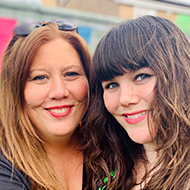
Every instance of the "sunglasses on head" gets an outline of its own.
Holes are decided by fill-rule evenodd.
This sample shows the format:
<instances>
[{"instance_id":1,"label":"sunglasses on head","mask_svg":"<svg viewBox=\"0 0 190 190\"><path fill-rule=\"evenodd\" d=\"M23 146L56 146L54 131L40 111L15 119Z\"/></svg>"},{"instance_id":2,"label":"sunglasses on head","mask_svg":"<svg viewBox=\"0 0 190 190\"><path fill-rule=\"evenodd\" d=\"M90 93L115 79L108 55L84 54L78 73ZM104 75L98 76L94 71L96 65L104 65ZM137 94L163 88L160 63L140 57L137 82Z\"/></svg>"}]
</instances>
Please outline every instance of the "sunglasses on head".
<instances>
[{"instance_id":1,"label":"sunglasses on head","mask_svg":"<svg viewBox=\"0 0 190 190\"><path fill-rule=\"evenodd\" d=\"M49 23L47 22L30 22L32 23L28 23L17 26L14 30L14 34L17 35L26 36L28 35L36 29L46 25ZM74 21L68 20L54 20L50 22L55 22L57 25L59 30L68 31L76 31L78 34L78 29L77 25Z\"/></svg>"}]
</instances>

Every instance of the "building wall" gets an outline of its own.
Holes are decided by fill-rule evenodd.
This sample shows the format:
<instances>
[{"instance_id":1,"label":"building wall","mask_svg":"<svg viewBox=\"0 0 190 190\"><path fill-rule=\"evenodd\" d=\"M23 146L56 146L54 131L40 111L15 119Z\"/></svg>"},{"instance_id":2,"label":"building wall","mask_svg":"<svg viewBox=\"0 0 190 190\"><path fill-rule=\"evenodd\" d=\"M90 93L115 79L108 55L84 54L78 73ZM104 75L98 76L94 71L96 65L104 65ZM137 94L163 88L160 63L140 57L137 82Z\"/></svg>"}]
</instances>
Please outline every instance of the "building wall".
<instances>
[{"instance_id":1,"label":"building wall","mask_svg":"<svg viewBox=\"0 0 190 190\"><path fill-rule=\"evenodd\" d=\"M55 19L62 19L66 18L74 20L78 23L79 30L79 34L86 40L92 51L93 53L98 43L105 33L114 25L122 20L118 17L110 16L106 15L102 16L102 14L93 13L85 11L71 9L63 7L59 7L54 5L55 1L53 3L47 0L43 0L43 2L48 4L39 5L35 4L14 3L15 4L5 1L3 2L0 0L0 17L12 19L16 19L18 23L19 24L24 22L39 21L49 21ZM45 5L47 6L42 6ZM0 44L1 46L1 41Z\"/></svg>"},{"instance_id":2,"label":"building wall","mask_svg":"<svg viewBox=\"0 0 190 190\"><path fill-rule=\"evenodd\" d=\"M62 7L84 11L95 13L96 13L113 16L118 16L119 14L119 9L117 5L114 0L65 0L67 1L61 0L42 0L42 4L44 5L53 6L57 6L55 5Z\"/></svg>"},{"instance_id":3,"label":"building wall","mask_svg":"<svg viewBox=\"0 0 190 190\"><path fill-rule=\"evenodd\" d=\"M175 4L158 1L148 0L42 0L44 5L45 4L47 5L54 6L57 2L57 6L60 6L66 8L85 11L91 13L100 13L101 15L114 16L121 18L121 20L127 20L136 18L140 16L146 15L150 15L159 16L168 19L174 23L188 36L190 36L190 6L180 6Z\"/></svg>"},{"instance_id":4,"label":"building wall","mask_svg":"<svg viewBox=\"0 0 190 190\"><path fill-rule=\"evenodd\" d=\"M129 5L120 4L119 7L119 17L121 17L123 19L131 19L136 18L140 16L148 14L156 16L159 16L167 19L175 23L175 21L178 15L178 13L166 11L161 10L157 10L153 8L152 9L150 8L141 7Z\"/></svg>"},{"instance_id":5,"label":"building wall","mask_svg":"<svg viewBox=\"0 0 190 190\"><path fill-rule=\"evenodd\" d=\"M157 12L157 16L159 16L167 19L173 22L174 24L176 20L178 15L177 13L170 13L163 11L158 10Z\"/></svg>"},{"instance_id":6,"label":"building wall","mask_svg":"<svg viewBox=\"0 0 190 190\"><path fill-rule=\"evenodd\" d=\"M67 8L78 9L79 6L80 8L80 10L85 11L97 13L108 15L114 16L118 16L118 7L116 3L112 0L68 0L66 4L64 5L63 6Z\"/></svg>"},{"instance_id":7,"label":"building wall","mask_svg":"<svg viewBox=\"0 0 190 190\"><path fill-rule=\"evenodd\" d=\"M57 0L42 0L42 4L48 6L57 6Z\"/></svg>"},{"instance_id":8,"label":"building wall","mask_svg":"<svg viewBox=\"0 0 190 190\"><path fill-rule=\"evenodd\" d=\"M186 35L190 36L190 8L186 7L182 7L170 5L166 8L166 4L157 6L156 2L151 4L149 0L83 0L44 0L38 1L41 3L36 4L31 0L31 4L27 3L28 0L24 3L18 0L16 4L6 0L0 0L0 16L10 18L17 19L18 23L32 20L45 21L62 18L68 18L76 20L80 27L80 30L83 31L83 35L88 30L88 43L93 52L97 44L102 37L114 24L119 22L125 19L132 19L145 14L149 14L166 18L170 20L180 27Z\"/></svg>"},{"instance_id":9,"label":"building wall","mask_svg":"<svg viewBox=\"0 0 190 190\"><path fill-rule=\"evenodd\" d=\"M133 19L133 6L131 5L120 5L122 4L118 5L119 9L119 17L121 17L123 19Z\"/></svg>"},{"instance_id":10,"label":"building wall","mask_svg":"<svg viewBox=\"0 0 190 190\"><path fill-rule=\"evenodd\" d=\"M158 1L149 6L152 2L153 1L150 1L144 0L145 4L142 4L142 1L139 1L139 5L137 0L132 0L137 2L135 5L135 3L131 3L132 1L124 0L42 0L42 4L50 6L60 6L66 8L85 11L94 13L98 13L106 15L116 16L121 18L122 19L131 19L147 14L163 17L175 22L176 19L179 13L178 11L174 11L169 9L165 10L166 11L159 9L156 5L160 3ZM171 4L171 7L176 6ZM190 13L190 8L189 10L189 15ZM168 4L164 4L167 5L168 7Z\"/></svg>"}]
</instances>

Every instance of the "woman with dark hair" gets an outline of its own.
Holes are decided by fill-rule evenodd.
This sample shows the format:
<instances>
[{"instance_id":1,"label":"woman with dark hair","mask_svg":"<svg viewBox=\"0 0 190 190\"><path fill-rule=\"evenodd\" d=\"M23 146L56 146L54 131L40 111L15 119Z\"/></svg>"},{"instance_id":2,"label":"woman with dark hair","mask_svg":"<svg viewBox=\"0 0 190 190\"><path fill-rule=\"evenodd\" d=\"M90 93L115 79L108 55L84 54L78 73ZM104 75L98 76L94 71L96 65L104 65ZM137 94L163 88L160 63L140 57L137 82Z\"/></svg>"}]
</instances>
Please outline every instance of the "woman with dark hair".
<instances>
[{"instance_id":1,"label":"woman with dark hair","mask_svg":"<svg viewBox=\"0 0 190 190\"><path fill-rule=\"evenodd\" d=\"M190 98L190 44L188 39L185 35L177 26L167 19L151 16L144 16L139 18L123 22L112 28L102 39L99 43L95 52L91 69L92 78L90 82L91 92L91 98L88 116L88 124L85 130L87 134L90 138L85 153L91 155L89 163L96 173L89 175L95 181L101 173L96 172L98 167L102 169L102 173L106 174L107 178L104 189L138 190L141 189L151 190L155 189L170 190L185 190L190 189ZM94 155L90 154L93 147L97 147ZM108 174L113 170L114 172L113 177Z\"/></svg>"},{"instance_id":2,"label":"woman with dark hair","mask_svg":"<svg viewBox=\"0 0 190 190\"><path fill-rule=\"evenodd\" d=\"M81 130L82 123L88 104L88 88L89 66L91 62L91 57L89 49L86 43L76 31L78 27L64 20L41 23L34 23L18 26L15 30L15 35L6 50L4 54L1 70L0 85L0 185L0 189L8 190L12 189L17 190L30 190L34 189L59 190L67 189L72 190L80 190L85 188L85 183L86 179L82 147L83 147L83 134Z\"/></svg>"}]
</instances>

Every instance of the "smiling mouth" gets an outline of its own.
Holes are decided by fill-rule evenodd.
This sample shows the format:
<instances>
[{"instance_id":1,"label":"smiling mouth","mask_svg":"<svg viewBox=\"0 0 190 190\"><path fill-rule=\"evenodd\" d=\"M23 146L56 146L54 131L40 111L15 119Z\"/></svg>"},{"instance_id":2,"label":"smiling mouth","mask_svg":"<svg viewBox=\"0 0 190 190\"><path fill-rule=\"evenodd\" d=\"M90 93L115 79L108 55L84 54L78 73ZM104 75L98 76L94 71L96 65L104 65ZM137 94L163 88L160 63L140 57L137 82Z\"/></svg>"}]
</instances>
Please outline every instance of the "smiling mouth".
<instances>
[{"instance_id":1,"label":"smiling mouth","mask_svg":"<svg viewBox=\"0 0 190 190\"><path fill-rule=\"evenodd\" d=\"M58 108L60 107L54 108L50 108L46 109L53 117L57 117L61 118L59 117L64 117L68 115L70 112L73 106L68 106L66 107L62 107Z\"/></svg>"},{"instance_id":2,"label":"smiling mouth","mask_svg":"<svg viewBox=\"0 0 190 190\"><path fill-rule=\"evenodd\" d=\"M131 115L123 115L126 117L130 119L135 119L139 117L148 113L148 111L145 111L137 114Z\"/></svg>"},{"instance_id":3,"label":"smiling mouth","mask_svg":"<svg viewBox=\"0 0 190 190\"><path fill-rule=\"evenodd\" d=\"M63 113L67 112L70 108L69 106L68 108L54 109L46 109L49 111L55 113Z\"/></svg>"},{"instance_id":4,"label":"smiling mouth","mask_svg":"<svg viewBox=\"0 0 190 190\"><path fill-rule=\"evenodd\" d=\"M148 113L148 111L142 111L142 112L134 114L130 114L126 115L128 114L123 114L124 118L125 116L125 121L130 124L136 124L140 122L145 119Z\"/></svg>"}]
</instances>

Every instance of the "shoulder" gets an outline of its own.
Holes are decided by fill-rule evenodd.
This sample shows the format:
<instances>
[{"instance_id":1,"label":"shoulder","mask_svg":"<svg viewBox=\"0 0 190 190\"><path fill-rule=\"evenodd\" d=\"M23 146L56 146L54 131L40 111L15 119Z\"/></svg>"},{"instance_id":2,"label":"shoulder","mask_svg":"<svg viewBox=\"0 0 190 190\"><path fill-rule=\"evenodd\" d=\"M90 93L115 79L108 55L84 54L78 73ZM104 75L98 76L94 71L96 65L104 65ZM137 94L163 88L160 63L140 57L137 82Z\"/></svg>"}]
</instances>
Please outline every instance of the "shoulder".
<instances>
[{"instance_id":1,"label":"shoulder","mask_svg":"<svg viewBox=\"0 0 190 190\"><path fill-rule=\"evenodd\" d=\"M0 189L7 190L13 190L11 189L18 190L28 190L30 189L29 182L26 175L25 175L17 169L8 161L0 150Z\"/></svg>"}]
</instances>

